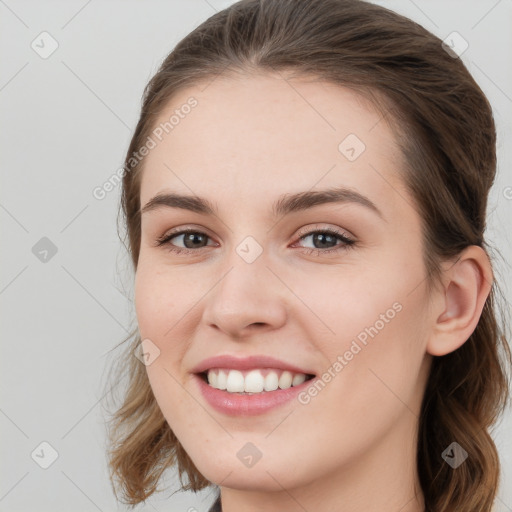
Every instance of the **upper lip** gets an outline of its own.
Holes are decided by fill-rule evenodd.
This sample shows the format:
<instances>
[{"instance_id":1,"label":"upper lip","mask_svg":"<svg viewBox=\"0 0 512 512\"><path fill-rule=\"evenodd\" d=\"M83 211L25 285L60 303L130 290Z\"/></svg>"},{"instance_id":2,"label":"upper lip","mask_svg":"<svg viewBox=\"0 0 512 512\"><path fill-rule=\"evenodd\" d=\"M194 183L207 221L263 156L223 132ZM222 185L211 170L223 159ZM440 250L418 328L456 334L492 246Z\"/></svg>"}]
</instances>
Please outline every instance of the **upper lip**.
<instances>
[{"instance_id":1,"label":"upper lip","mask_svg":"<svg viewBox=\"0 0 512 512\"><path fill-rule=\"evenodd\" d=\"M197 366L192 369L192 373L201 373L213 368L221 368L243 370L248 370L260 368L272 368L286 370L295 373L314 374L314 372L280 360L270 356L262 355L254 355L246 357L240 357L229 355L219 355L202 360Z\"/></svg>"}]
</instances>

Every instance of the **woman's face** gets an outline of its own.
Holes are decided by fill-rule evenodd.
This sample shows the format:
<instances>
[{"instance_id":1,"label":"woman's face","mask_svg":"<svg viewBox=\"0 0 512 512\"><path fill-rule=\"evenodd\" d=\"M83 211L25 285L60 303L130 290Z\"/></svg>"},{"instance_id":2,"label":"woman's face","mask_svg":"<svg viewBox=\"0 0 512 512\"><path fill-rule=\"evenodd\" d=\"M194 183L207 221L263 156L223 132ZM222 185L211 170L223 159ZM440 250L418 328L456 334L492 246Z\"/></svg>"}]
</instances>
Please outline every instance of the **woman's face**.
<instances>
[{"instance_id":1,"label":"woman's face","mask_svg":"<svg viewBox=\"0 0 512 512\"><path fill-rule=\"evenodd\" d=\"M147 370L152 389L166 420L201 473L211 482L238 489L281 490L355 473L361 464L383 463L392 472L415 454L415 429L431 357L424 353L429 333L429 305L422 254L420 219L399 175L404 162L384 119L350 90L322 82L290 81L268 75L218 79L183 91L172 99L152 134L141 183L142 233L136 280L136 313L148 360ZM164 196L168 194L201 197L213 210L201 209L193 202ZM212 382L225 391L208 385L196 371L209 369ZM237 394L247 386L254 394ZM273 361L255 359L250 356L272 357ZM208 360L221 355L236 359ZM195 234L176 234L186 228ZM303 382L303 374L316 376Z\"/></svg>"}]
</instances>

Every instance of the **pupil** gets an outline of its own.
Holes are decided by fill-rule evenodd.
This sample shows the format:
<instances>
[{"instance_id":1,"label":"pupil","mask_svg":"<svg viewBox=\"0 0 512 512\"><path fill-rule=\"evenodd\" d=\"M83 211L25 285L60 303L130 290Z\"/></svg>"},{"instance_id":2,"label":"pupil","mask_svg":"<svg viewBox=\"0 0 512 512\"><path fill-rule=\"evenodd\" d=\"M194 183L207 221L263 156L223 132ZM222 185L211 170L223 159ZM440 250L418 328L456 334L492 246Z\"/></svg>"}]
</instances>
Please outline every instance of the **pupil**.
<instances>
[{"instance_id":1,"label":"pupil","mask_svg":"<svg viewBox=\"0 0 512 512\"><path fill-rule=\"evenodd\" d=\"M327 234L316 234L318 235L314 235L314 240L316 243L319 239L321 245L326 243L326 238L327 240L331 239L331 242L333 241L332 239L335 238L331 235ZM331 247L333 246L329 246L329 248Z\"/></svg>"},{"instance_id":2,"label":"pupil","mask_svg":"<svg viewBox=\"0 0 512 512\"><path fill-rule=\"evenodd\" d=\"M202 235L201 235L197 233L188 233L184 238L184 243L187 248L193 248L195 247L194 243L198 241L198 239L202 238ZM192 242L192 245L189 247L187 244L187 242Z\"/></svg>"}]
</instances>

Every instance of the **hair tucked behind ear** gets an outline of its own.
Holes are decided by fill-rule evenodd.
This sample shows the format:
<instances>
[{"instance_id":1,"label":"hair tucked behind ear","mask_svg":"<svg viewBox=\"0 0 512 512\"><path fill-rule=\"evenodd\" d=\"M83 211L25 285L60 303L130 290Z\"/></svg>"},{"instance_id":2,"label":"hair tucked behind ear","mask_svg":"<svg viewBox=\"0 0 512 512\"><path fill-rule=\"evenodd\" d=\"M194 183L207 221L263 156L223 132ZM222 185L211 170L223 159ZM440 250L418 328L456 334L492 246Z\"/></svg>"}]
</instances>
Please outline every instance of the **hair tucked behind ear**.
<instances>
[{"instance_id":1,"label":"hair tucked behind ear","mask_svg":"<svg viewBox=\"0 0 512 512\"><path fill-rule=\"evenodd\" d=\"M244 72L281 73L287 77L313 76L351 89L368 98L392 126L407 163L402 175L423 221L424 261L432 286L440 276L440 262L454 257L470 245L479 245L490 253L484 238L487 198L496 173L496 136L492 110L487 99L459 58L451 57L442 47L441 40L414 22L384 8L358 0L243 0L212 16L181 41L162 64L145 89L141 115L126 156L122 196L122 207L133 265L137 267L140 242L140 179L144 161L135 160L132 155L143 146L163 109L175 93L199 82L213 79L220 73ZM420 415L417 460L419 475L427 510L438 512L489 511L497 491L500 473L498 455L489 431L506 405L509 394L506 366L512 359L505 335L505 326L498 323L496 307L498 296L495 281L475 331L459 349L443 357L434 357ZM210 484L196 469L163 418L151 390L144 366L131 354L140 340L134 333L122 367L129 381L126 393L110 424L110 465L113 484L119 488L128 503L137 504L153 493L164 470L176 464L180 475L187 478L182 488L198 490ZM445 463L440 454L455 440L470 454L464 463L455 470Z\"/></svg>"}]
</instances>

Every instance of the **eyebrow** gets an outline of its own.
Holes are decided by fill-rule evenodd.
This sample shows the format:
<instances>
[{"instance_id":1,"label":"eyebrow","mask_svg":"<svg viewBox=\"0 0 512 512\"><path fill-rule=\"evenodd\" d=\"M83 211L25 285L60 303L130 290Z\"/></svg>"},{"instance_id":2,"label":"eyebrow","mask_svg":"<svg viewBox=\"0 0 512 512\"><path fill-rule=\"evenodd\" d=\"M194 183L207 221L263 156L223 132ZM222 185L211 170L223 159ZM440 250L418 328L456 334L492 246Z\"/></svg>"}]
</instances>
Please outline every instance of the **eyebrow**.
<instances>
[{"instance_id":1,"label":"eyebrow","mask_svg":"<svg viewBox=\"0 0 512 512\"><path fill-rule=\"evenodd\" d=\"M272 212L275 217L284 216L291 213L305 210L320 205L330 203L353 203L361 205L371 210L384 220L384 216L377 206L368 198L358 192L342 187L322 190L308 191L290 194L285 194L279 197L277 201L273 204ZM144 213L163 207L184 209L204 215L212 215L216 214L216 209L212 203L208 200L197 196L187 195L182 195L174 193L160 193L150 199L140 211Z\"/></svg>"}]
</instances>

